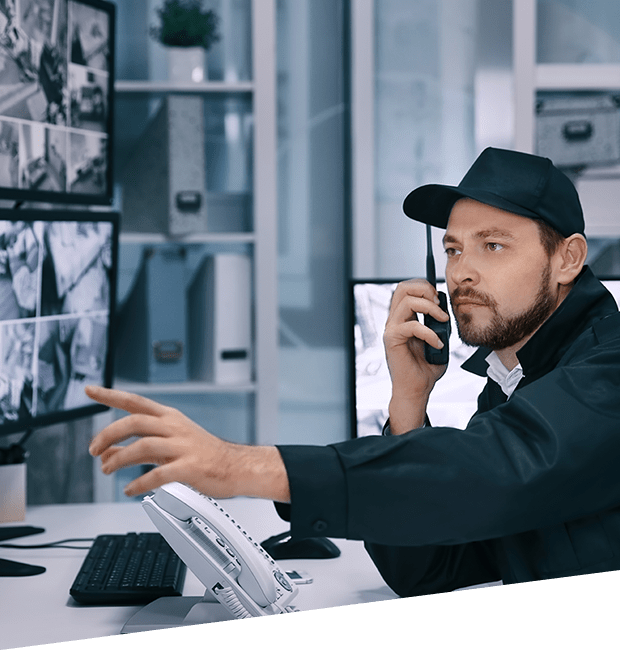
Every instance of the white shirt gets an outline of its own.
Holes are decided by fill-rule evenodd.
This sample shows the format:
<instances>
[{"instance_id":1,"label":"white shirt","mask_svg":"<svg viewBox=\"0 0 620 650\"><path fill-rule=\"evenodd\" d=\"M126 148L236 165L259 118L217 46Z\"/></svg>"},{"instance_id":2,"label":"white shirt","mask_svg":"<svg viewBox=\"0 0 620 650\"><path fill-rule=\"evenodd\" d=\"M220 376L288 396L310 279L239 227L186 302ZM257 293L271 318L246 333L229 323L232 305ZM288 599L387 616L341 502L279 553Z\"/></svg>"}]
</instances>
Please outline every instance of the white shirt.
<instances>
[{"instance_id":1,"label":"white shirt","mask_svg":"<svg viewBox=\"0 0 620 650\"><path fill-rule=\"evenodd\" d=\"M503 392L510 398L517 385L524 375L521 365L519 364L510 371L505 367L494 350L485 359L488 364L487 375L500 386Z\"/></svg>"}]
</instances>

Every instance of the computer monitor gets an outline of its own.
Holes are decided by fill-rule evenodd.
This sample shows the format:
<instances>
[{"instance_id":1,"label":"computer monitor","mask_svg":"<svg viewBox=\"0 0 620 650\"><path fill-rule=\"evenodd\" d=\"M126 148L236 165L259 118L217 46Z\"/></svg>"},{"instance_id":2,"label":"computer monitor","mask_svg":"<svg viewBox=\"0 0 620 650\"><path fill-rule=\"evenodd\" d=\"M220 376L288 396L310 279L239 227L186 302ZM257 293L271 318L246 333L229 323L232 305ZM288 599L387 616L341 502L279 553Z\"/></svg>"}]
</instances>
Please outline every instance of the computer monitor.
<instances>
[{"instance_id":1,"label":"computer monitor","mask_svg":"<svg viewBox=\"0 0 620 650\"><path fill-rule=\"evenodd\" d=\"M119 215L113 212L65 210L44 210L0 210L0 439L8 434L23 432L18 443L0 445L4 463L16 463L15 458L6 458L12 453L22 457L25 440L36 428L95 414L108 408L90 400L84 393L85 386L93 383L111 388L113 377L113 328L116 298ZM0 560L0 576L7 572L10 563Z\"/></svg>"},{"instance_id":2,"label":"computer monitor","mask_svg":"<svg viewBox=\"0 0 620 650\"><path fill-rule=\"evenodd\" d=\"M111 203L113 190L112 169L113 88L115 4L101 0L5 0L0 3L0 155L0 199L35 202L79 203L83 205Z\"/></svg>"},{"instance_id":3,"label":"computer monitor","mask_svg":"<svg viewBox=\"0 0 620 650\"><path fill-rule=\"evenodd\" d=\"M388 417L388 406L391 395L391 381L386 361L382 338L392 295L398 281L380 279L352 280L350 290L353 329L350 335L350 418L353 437L380 434ZM429 400L428 415L433 425L464 428L476 409L477 398L486 380L463 370L460 366L476 350L459 340L453 314L449 308L452 324L452 334L450 340L450 357L447 372L436 385ZM603 278L602 281L620 305L620 278ZM445 283L439 281L438 290L446 291Z\"/></svg>"},{"instance_id":4,"label":"computer monitor","mask_svg":"<svg viewBox=\"0 0 620 650\"><path fill-rule=\"evenodd\" d=\"M0 436L93 414L106 408L95 404L84 395L84 386L91 383L107 386L112 384L112 324L115 302L119 217L112 212L0 210Z\"/></svg>"}]
</instances>

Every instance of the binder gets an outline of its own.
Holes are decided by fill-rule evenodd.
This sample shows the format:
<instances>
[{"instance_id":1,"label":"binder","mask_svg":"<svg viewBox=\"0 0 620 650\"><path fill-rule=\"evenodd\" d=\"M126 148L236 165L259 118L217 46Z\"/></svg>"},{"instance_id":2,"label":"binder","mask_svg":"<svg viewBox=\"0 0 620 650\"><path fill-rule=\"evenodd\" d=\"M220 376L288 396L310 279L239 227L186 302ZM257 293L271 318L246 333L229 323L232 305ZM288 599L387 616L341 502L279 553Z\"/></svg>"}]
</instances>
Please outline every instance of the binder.
<instances>
[{"instance_id":1,"label":"binder","mask_svg":"<svg viewBox=\"0 0 620 650\"><path fill-rule=\"evenodd\" d=\"M252 380L251 260L247 255L223 253L207 256L203 259L188 288L187 302L188 308L188 341L190 352L188 363L188 375L191 380L213 382L217 384L244 384Z\"/></svg>"},{"instance_id":2,"label":"binder","mask_svg":"<svg viewBox=\"0 0 620 650\"><path fill-rule=\"evenodd\" d=\"M123 200L123 229L129 232L160 232L175 236L207 231L206 164L204 149L204 107L202 98L181 95L166 97L155 115L138 141L131 157L122 170Z\"/></svg>"},{"instance_id":3,"label":"binder","mask_svg":"<svg viewBox=\"0 0 620 650\"><path fill-rule=\"evenodd\" d=\"M116 371L118 376L128 380L144 382L178 382L187 381L187 362L185 285L186 279L186 249L179 245L162 245L145 248L138 273L125 301L119 310L116 352L117 350Z\"/></svg>"}]
</instances>

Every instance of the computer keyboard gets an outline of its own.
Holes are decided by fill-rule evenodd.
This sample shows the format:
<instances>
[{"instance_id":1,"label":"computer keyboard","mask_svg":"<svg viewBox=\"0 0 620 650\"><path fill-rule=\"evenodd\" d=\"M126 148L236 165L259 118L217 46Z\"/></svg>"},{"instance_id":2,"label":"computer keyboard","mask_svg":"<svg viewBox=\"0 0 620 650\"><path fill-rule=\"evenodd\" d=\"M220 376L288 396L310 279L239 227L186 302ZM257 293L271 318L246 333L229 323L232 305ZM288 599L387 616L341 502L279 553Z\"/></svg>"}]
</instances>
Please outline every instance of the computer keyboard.
<instances>
[{"instance_id":1,"label":"computer keyboard","mask_svg":"<svg viewBox=\"0 0 620 650\"><path fill-rule=\"evenodd\" d=\"M119 535L100 535L94 541L70 589L70 593L76 601L85 604L114 605L147 603L162 596L177 596L181 594L186 572L186 566L159 533L128 533Z\"/></svg>"}]
</instances>

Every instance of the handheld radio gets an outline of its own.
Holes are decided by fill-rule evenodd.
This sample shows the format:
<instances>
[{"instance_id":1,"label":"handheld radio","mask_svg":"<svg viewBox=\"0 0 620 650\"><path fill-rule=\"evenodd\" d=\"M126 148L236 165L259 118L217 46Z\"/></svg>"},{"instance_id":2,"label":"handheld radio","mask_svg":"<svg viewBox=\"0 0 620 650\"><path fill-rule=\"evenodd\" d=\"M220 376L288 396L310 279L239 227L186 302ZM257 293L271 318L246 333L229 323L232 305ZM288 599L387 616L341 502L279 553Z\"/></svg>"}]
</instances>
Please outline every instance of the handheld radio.
<instances>
[{"instance_id":1,"label":"handheld radio","mask_svg":"<svg viewBox=\"0 0 620 650\"><path fill-rule=\"evenodd\" d=\"M429 364L438 365L444 365L448 363L449 351L449 346L448 346L451 328L450 320L445 322L439 321L429 315L424 315L424 325L428 327L436 333L444 344L443 348L439 350L426 343L424 344L425 358ZM431 225L426 224L426 231L427 250L426 267L427 281L434 287L436 287L436 278L435 265L432 247ZM439 307L448 314L447 301L447 295L443 292L438 292L439 302Z\"/></svg>"}]
</instances>

